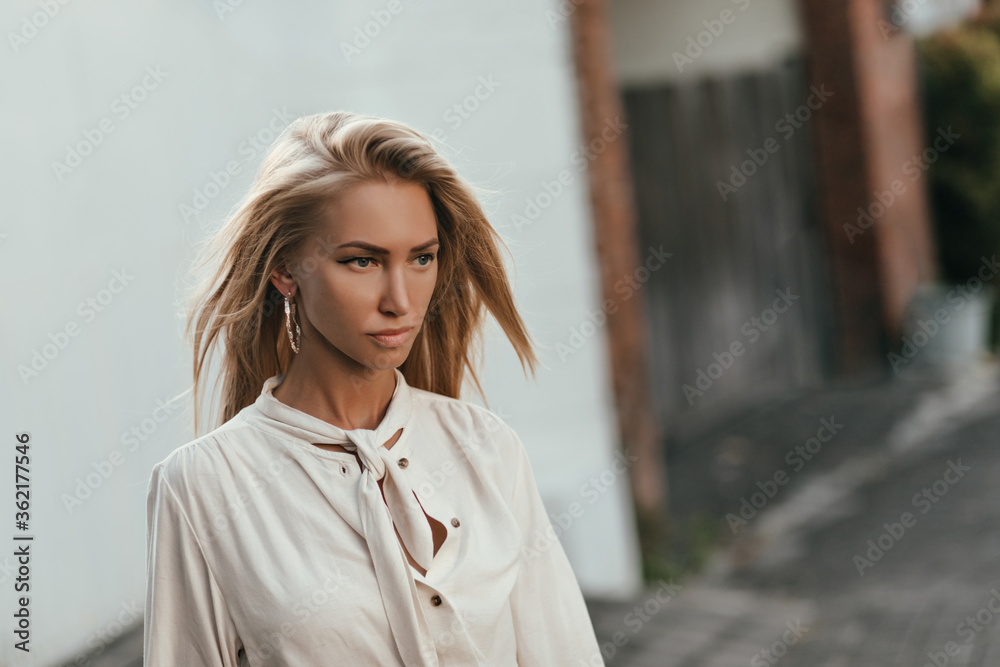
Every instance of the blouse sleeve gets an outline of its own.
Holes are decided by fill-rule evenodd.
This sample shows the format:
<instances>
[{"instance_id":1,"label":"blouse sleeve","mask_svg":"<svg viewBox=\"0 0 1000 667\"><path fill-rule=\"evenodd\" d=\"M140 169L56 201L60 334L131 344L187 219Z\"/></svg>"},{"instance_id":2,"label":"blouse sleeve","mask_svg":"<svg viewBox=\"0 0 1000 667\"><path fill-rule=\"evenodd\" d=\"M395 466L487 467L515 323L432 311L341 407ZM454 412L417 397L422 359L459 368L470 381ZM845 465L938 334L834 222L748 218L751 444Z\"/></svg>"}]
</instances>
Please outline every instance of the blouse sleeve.
<instances>
[{"instance_id":1,"label":"blouse sleeve","mask_svg":"<svg viewBox=\"0 0 1000 667\"><path fill-rule=\"evenodd\" d=\"M512 509L521 528L521 555L518 573L510 598L515 633L517 662L520 667L538 667L554 665L582 665L604 667L603 661L590 617L577 581L544 507L526 452L517 434L510 430L514 440L516 476L512 499Z\"/></svg>"},{"instance_id":2,"label":"blouse sleeve","mask_svg":"<svg viewBox=\"0 0 1000 667\"><path fill-rule=\"evenodd\" d=\"M157 464L152 471L147 494L146 566L147 570L143 651L145 667L239 667L238 653L242 644L220 589L206 561L200 544L183 509L163 473L162 464Z\"/></svg>"}]
</instances>

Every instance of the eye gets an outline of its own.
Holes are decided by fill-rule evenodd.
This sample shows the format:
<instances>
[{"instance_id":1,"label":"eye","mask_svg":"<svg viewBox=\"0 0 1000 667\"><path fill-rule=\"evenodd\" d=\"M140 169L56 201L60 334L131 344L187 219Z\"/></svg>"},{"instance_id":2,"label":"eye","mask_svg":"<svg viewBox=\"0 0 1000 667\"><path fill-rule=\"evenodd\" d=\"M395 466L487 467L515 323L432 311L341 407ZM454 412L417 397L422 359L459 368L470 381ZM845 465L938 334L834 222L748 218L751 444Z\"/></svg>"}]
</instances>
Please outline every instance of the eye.
<instances>
[{"instance_id":1,"label":"eye","mask_svg":"<svg viewBox=\"0 0 1000 667\"><path fill-rule=\"evenodd\" d=\"M370 262L374 261L374 259L370 257L355 257L344 260L338 260L338 263L344 264L348 264L354 262L359 262L358 266L361 268L367 268Z\"/></svg>"},{"instance_id":2,"label":"eye","mask_svg":"<svg viewBox=\"0 0 1000 667\"><path fill-rule=\"evenodd\" d=\"M431 261L435 260L435 254L430 253L419 256L417 259L420 260L426 258L425 262L420 263L420 266L425 266L429 265Z\"/></svg>"}]
</instances>

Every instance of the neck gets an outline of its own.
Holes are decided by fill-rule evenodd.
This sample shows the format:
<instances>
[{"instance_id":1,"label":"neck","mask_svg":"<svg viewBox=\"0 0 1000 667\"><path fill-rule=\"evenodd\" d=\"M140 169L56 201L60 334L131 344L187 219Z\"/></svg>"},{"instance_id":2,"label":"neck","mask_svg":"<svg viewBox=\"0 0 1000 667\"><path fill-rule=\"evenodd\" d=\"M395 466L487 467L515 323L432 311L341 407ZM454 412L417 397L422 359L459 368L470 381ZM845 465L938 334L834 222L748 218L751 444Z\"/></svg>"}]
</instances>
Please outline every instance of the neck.
<instances>
[{"instance_id":1,"label":"neck","mask_svg":"<svg viewBox=\"0 0 1000 667\"><path fill-rule=\"evenodd\" d=\"M274 397L289 406L323 420L344 430L366 429L374 430L383 419L395 389L395 373L393 368L379 370L367 368L346 357L340 360L328 358L322 360L308 357L304 348L299 354L294 356L283 380L273 391Z\"/></svg>"}]
</instances>

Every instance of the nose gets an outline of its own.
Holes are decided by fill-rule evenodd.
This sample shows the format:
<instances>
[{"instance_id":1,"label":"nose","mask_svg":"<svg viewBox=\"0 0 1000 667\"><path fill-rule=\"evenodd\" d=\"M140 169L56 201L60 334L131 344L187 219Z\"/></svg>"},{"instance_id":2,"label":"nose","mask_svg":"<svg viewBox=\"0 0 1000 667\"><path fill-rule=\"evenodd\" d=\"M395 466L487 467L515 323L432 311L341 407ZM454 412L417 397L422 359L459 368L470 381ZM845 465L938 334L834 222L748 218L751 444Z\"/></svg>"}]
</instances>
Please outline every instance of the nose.
<instances>
[{"instance_id":1,"label":"nose","mask_svg":"<svg viewBox=\"0 0 1000 667\"><path fill-rule=\"evenodd\" d=\"M406 280L405 267L388 267L385 274L385 280L380 305L380 310L385 313L400 316L405 315L410 311L408 288Z\"/></svg>"}]
</instances>

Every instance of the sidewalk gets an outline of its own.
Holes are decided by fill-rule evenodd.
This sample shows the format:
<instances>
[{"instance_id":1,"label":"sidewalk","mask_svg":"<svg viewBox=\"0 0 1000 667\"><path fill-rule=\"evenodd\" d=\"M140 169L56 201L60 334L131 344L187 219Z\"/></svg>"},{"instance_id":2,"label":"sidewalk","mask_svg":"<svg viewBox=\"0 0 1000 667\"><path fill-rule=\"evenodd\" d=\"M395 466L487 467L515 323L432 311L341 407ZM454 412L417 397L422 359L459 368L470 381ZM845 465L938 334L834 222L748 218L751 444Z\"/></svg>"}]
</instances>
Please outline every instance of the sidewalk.
<instances>
[{"instance_id":1,"label":"sidewalk","mask_svg":"<svg viewBox=\"0 0 1000 667\"><path fill-rule=\"evenodd\" d=\"M665 603L662 585L627 603L589 604L608 667L712 667L780 665L786 667L1000 665L1000 446L1000 392L996 367L983 366L952 379L923 375L908 376L853 392L829 391L798 399L723 430L689 456L705 467L672 472L706 484L718 483L719 452L733 460L733 443L766 443L767 452L750 450L752 475L744 476L741 495L709 501L718 519L732 513L737 534L700 575L682 584ZM806 460L795 447L804 443L815 416L828 413L842 425ZM689 512L706 505L688 497L682 507ZM742 498L753 502L740 511Z\"/></svg>"}]
</instances>

